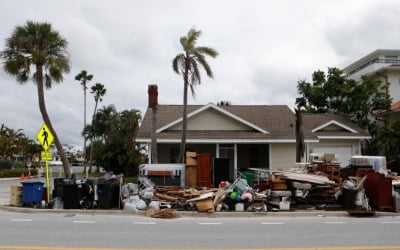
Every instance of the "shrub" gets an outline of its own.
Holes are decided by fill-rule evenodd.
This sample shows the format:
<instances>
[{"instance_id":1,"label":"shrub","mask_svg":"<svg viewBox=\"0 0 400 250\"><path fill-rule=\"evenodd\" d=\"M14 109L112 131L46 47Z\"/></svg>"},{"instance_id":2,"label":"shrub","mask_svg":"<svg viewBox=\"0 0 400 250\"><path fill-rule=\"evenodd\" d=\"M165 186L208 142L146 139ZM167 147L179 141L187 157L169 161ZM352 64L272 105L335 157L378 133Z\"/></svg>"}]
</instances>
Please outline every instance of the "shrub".
<instances>
[{"instance_id":1,"label":"shrub","mask_svg":"<svg viewBox=\"0 0 400 250\"><path fill-rule=\"evenodd\" d=\"M0 160L0 170L3 169L11 169L12 167L12 162L8 160Z\"/></svg>"},{"instance_id":2,"label":"shrub","mask_svg":"<svg viewBox=\"0 0 400 250\"><path fill-rule=\"evenodd\" d=\"M21 168L25 168L26 166L26 162L22 161L13 161L12 164L12 168L14 169Z\"/></svg>"},{"instance_id":3,"label":"shrub","mask_svg":"<svg viewBox=\"0 0 400 250\"><path fill-rule=\"evenodd\" d=\"M20 177L23 172L26 178L27 177L29 173L27 168L17 168L15 169L0 169L0 178L18 177ZM30 172L32 176L35 175L37 175L37 173L36 169L31 169Z\"/></svg>"}]
</instances>

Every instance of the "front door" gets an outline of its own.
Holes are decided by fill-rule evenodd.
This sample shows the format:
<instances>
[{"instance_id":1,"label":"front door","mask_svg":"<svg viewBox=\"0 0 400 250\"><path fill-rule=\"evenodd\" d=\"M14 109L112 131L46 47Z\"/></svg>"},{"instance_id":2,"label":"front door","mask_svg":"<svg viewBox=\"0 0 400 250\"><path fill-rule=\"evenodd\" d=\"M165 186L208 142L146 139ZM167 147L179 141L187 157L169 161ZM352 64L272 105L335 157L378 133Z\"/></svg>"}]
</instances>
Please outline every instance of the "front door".
<instances>
[{"instance_id":1,"label":"front door","mask_svg":"<svg viewBox=\"0 0 400 250\"><path fill-rule=\"evenodd\" d=\"M229 178L230 180L234 180L235 179L234 174L234 148L233 144L221 144L219 147L219 158L224 158L228 159L229 163Z\"/></svg>"}]
</instances>

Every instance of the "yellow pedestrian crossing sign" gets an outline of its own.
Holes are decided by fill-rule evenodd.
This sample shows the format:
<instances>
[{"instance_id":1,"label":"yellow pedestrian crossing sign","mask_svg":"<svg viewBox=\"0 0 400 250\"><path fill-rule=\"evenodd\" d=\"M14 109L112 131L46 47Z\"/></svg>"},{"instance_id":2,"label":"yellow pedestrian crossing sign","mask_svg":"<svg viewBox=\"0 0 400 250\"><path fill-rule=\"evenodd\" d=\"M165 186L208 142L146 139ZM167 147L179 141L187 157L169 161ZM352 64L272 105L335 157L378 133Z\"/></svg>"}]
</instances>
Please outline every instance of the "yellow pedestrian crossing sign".
<instances>
[{"instance_id":1,"label":"yellow pedestrian crossing sign","mask_svg":"<svg viewBox=\"0 0 400 250\"><path fill-rule=\"evenodd\" d=\"M40 129L37 134L37 138L41 144L45 151L46 149L46 152L52 143L54 139L54 138L51 132L46 125L47 124L43 124L43 125Z\"/></svg>"}]
</instances>

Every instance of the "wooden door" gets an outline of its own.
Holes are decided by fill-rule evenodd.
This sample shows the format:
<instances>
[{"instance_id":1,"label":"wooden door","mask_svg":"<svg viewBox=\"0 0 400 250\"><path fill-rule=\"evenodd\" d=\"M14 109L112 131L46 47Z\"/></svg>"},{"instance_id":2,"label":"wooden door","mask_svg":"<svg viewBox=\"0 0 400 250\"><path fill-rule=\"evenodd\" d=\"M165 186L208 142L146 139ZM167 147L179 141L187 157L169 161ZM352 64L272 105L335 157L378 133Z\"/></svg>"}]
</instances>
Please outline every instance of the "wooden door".
<instances>
[{"instance_id":1,"label":"wooden door","mask_svg":"<svg viewBox=\"0 0 400 250\"><path fill-rule=\"evenodd\" d=\"M211 187L211 161L212 157L211 154L198 154L197 157L197 165L198 163L197 172L197 181L198 186L203 187Z\"/></svg>"}]
</instances>

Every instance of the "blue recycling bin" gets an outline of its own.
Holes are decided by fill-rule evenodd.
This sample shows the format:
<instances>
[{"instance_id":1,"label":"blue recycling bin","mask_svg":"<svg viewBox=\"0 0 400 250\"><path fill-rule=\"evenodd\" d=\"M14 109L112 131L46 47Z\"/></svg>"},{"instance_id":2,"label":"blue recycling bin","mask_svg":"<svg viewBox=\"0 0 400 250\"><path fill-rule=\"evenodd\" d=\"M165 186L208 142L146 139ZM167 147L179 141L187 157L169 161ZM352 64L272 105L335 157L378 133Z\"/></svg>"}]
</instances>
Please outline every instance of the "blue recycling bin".
<instances>
[{"instance_id":1,"label":"blue recycling bin","mask_svg":"<svg viewBox=\"0 0 400 250\"><path fill-rule=\"evenodd\" d=\"M23 186L23 204L28 206L33 205L37 205L41 203L44 186L44 182L21 182Z\"/></svg>"}]
</instances>

